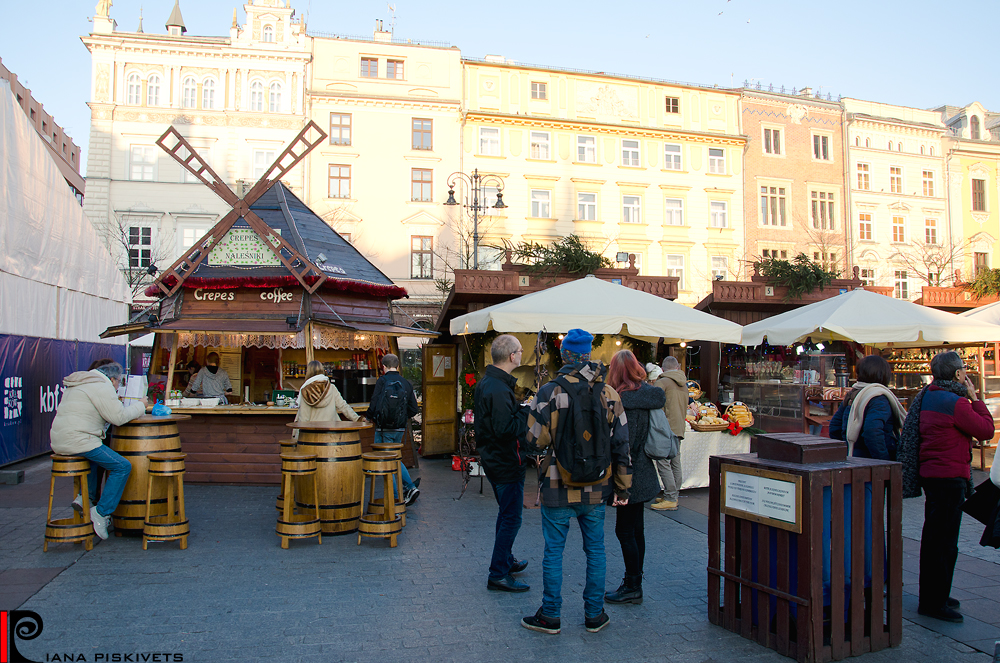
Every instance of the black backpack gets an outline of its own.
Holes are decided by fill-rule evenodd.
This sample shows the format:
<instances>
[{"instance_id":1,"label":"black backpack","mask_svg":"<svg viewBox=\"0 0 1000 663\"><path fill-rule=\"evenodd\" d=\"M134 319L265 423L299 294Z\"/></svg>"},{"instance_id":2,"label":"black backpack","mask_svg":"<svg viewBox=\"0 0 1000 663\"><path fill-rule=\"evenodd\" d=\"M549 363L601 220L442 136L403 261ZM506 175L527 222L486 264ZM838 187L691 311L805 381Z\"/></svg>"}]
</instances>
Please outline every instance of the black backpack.
<instances>
[{"instance_id":1,"label":"black backpack","mask_svg":"<svg viewBox=\"0 0 1000 663\"><path fill-rule=\"evenodd\" d=\"M560 376L554 379L569 397L569 409L562 413L558 422L558 443L555 447L555 459L562 483L571 486L583 486L599 484L607 479L612 464L611 451L611 425L607 410L601 399L604 386L604 375L600 374L592 384L581 378L578 382L571 382Z\"/></svg>"},{"instance_id":2,"label":"black backpack","mask_svg":"<svg viewBox=\"0 0 1000 663\"><path fill-rule=\"evenodd\" d=\"M401 429L405 427L407 419L407 385L400 380L387 380L375 413L375 422L381 429Z\"/></svg>"}]
</instances>

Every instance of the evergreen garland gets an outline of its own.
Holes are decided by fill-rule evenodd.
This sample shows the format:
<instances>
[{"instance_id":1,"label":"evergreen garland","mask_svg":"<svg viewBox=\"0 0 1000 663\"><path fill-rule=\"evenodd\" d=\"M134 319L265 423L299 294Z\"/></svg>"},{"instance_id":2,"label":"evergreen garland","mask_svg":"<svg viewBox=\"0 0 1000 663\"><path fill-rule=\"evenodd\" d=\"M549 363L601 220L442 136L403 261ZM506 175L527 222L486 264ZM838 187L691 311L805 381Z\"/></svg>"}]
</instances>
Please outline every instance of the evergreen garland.
<instances>
[{"instance_id":1,"label":"evergreen garland","mask_svg":"<svg viewBox=\"0 0 1000 663\"><path fill-rule=\"evenodd\" d=\"M822 289L840 275L838 270L827 270L811 260L803 253L799 253L792 261L770 258L764 258L753 263L755 270L772 284L785 286L789 289L785 300L798 298L818 288Z\"/></svg>"}]
</instances>

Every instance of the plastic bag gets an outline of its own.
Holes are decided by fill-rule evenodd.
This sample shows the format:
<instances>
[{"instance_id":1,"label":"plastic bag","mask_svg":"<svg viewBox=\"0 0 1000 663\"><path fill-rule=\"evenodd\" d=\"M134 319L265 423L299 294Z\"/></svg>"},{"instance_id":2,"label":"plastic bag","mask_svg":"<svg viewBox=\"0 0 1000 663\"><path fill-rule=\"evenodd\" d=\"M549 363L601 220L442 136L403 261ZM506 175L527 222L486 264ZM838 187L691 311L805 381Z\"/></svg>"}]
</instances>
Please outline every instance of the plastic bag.
<instances>
[{"instance_id":1,"label":"plastic bag","mask_svg":"<svg viewBox=\"0 0 1000 663\"><path fill-rule=\"evenodd\" d=\"M154 416L167 416L171 414L172 410L164 405L162 401L157 401L157 402L152 409L151 414Z\"/></svg>"}]
</instances>

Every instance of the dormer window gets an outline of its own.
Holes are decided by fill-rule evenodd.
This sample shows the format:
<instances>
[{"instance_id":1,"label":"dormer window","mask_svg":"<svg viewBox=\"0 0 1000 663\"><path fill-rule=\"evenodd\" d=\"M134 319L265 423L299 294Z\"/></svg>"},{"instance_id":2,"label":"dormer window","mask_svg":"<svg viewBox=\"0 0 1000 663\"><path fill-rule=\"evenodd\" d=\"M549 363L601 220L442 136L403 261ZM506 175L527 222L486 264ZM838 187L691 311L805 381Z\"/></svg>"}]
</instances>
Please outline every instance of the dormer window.
<instances>
[{"instance_id":1,"label":"dormer window","mask_svg":"<svg viewBox=\"0 0 1000 663\"><path fill-rule=\"evenodd\" d=\"M981 135L980 132L980 124L978 116L974 115L970 117L970 132L972 140L980 140Z\"/></svg>"},{"instance_id":2,"label":"dormer window","mask_svg":"<svg viewBox=\"0 0 1000 663\"><path fill-rule=\"evenodd\" d=\"M178 36L178 37L182 36L182 28L179 26L169 26L169 35L172 36Z\"/></svg>"},{"instance_id":3,"label":"dormer window","mask_svg":"<svg viewBox=\"0 0 1000 663\"><path fill-rule=\"evenodd\" d=\"M274 31L273 26L269 25L264 25L262 33L262 41L266 43L274 43Z\"/></svg>"}]
</instances>

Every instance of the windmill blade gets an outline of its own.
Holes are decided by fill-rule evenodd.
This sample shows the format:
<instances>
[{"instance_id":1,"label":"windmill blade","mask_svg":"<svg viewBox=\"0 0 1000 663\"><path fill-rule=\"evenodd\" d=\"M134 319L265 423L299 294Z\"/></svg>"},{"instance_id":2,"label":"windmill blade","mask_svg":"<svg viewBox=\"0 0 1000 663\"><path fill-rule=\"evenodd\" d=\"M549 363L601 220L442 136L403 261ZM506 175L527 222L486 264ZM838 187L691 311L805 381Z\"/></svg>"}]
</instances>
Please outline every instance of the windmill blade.
<instances>
[{"instance_id":1,"label":"windmill blade","mask_svg":"<svg viewBox=\"0 0 1000 663\"><path fill-rule=\"evenodd\" d=\"M311 295L328 279L327 275L302 255L249 208L243 217L263 241L277 256L282 263ZM317 276L317 281L310 286L305 279L310 276ZM288 258L283 254L282 249L289 254ZM296 262L301 263L300 267L295 266Z\"/></svg>"},{"instance_id":2,"label":"windmill blade","mask_svg":"<svg viewBox=\"0 0 1000 663\"><path fill-rule=\"evenodd\" d=\"M230 205L235 205L240 199L197 152L174 127L170 126L161 136L156 143L184 168L212 190Z\"/></svg>"},{"instance_id":3,"label":"windmill blade","mask_svg":"<svg viewBox=\"0 0 1000 663\"><path fill-rule=\"evenodd\" d=\"M326 139L328 135L311 119L291 143L277 158L274 162L258 181L243 198L247 206L251 205L265 193L275 181L279 180L289 171L305 158L305 156Z\"/></svg>"},{"instance_id":4,"label":"windmill blade","mask_svg":"<svg viewBox=\"0 0 1000 663\"><path fill-rule=\"evenodd\" d=\"M161 272L155 283L166 296L170 296L177 292L183 283L207 257L212 249L226 234L242 215L234 208L224 217L196 244L184 252L182 256L166 270ZM165 282L169 276L173 276L176 280L172 286L168 286Z\"/></svg>"}]
</instances>

